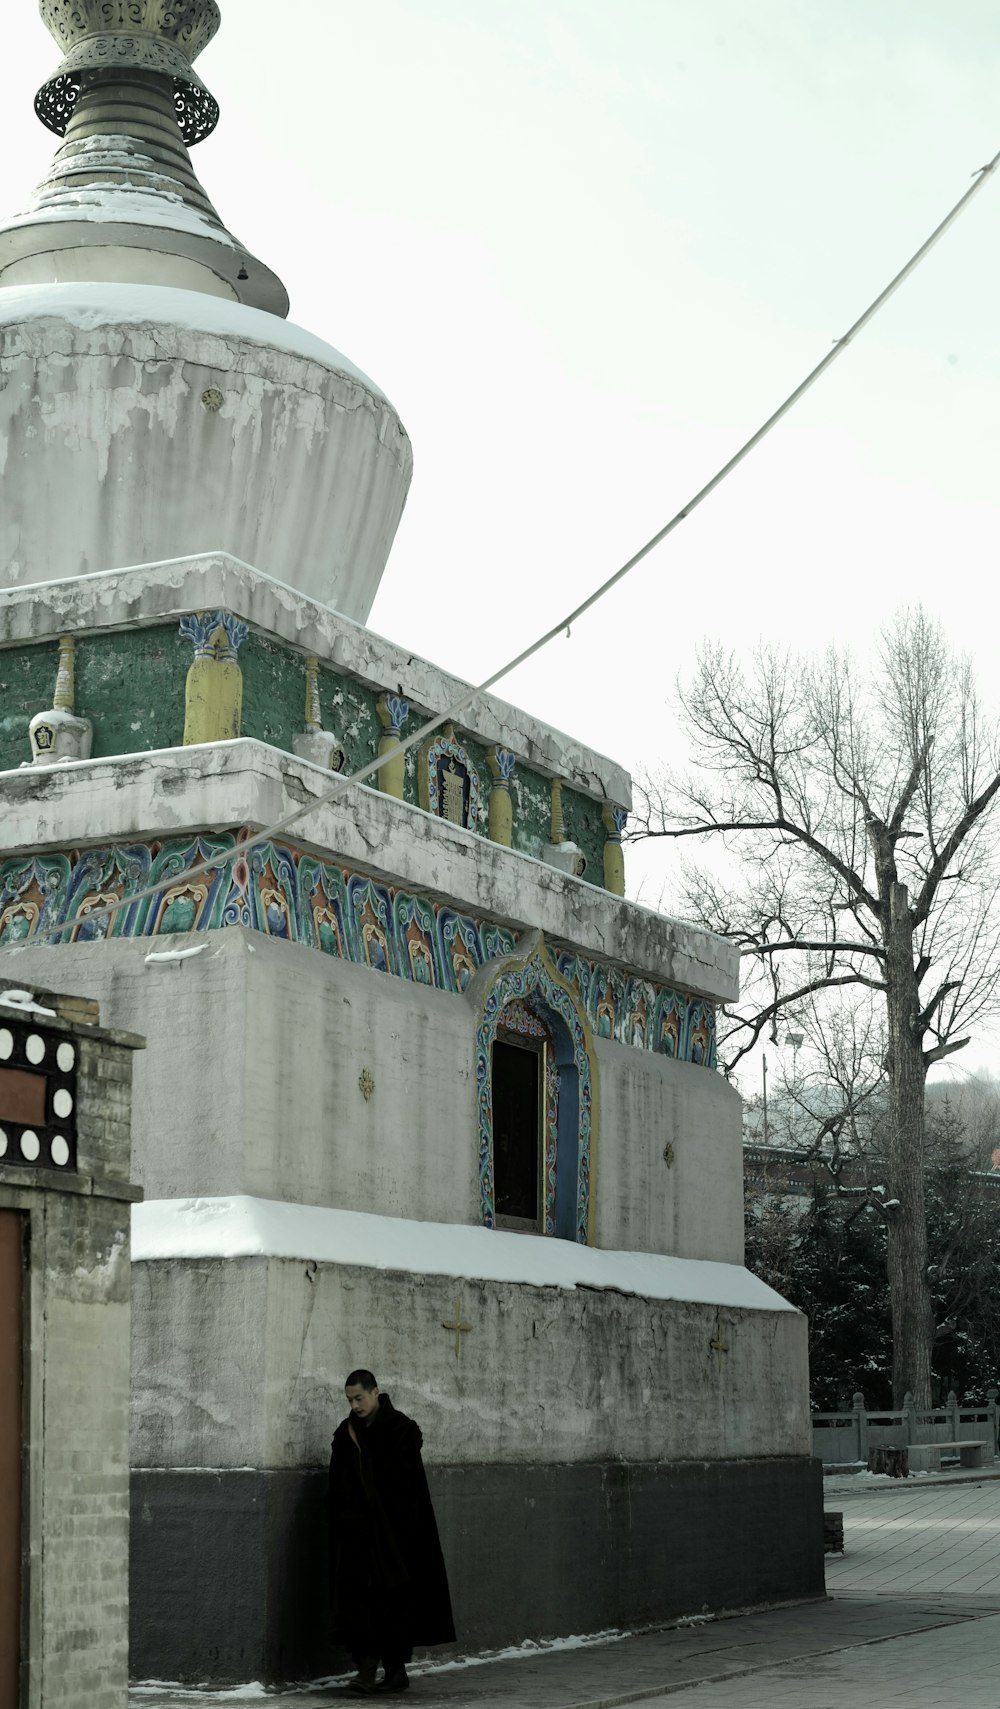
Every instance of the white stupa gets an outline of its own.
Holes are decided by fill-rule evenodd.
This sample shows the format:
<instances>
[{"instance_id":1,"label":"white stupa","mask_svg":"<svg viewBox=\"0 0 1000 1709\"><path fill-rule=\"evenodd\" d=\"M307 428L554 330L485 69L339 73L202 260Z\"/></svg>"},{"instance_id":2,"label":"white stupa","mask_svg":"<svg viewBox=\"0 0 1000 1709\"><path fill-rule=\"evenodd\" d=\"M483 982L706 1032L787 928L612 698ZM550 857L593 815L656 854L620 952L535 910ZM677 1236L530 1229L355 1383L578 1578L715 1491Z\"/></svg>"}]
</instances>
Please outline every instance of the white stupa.
<instances>
[{"instance_id":1,"label":"white stupa","mask_svg":"<svg viewBox=\"0 0 1000 1709\"><path fill-rule=\"evenodd\" d=\"M215 0L40 0L65 57L35 103L62 143L34 201L0 230L0 981L97 999L103 1024L144 1035L133 1079L133 1171L146 1196L132 1219L132 1668L142 1678L272 1683L333 1672L325 1599L324 1468L348 1370L366 1365L421 1424L465 1651L823 1593L822 1480L811 1454L804 1319L744 1267L740 1099L715 1069L715 1009L739 988L733 946L625 900L622 844L631 780L616 762L490 695L464 701L465 684L364 626L407 495L411 446L384 394L335 350L288 323L282 283L227 231L194 176L187 150L214 125L217 107L191 65L220 22ZM0 1171L63 1165L0 1122ZM381 754L378 783L329 799L332 770L359 768ZM467 708L402 756L398 736L461 702ZM628 661L610 659L594 699L628 693ZM479 588L467 620L481 624L504 589Z\"/></svg>"}]
</instances>

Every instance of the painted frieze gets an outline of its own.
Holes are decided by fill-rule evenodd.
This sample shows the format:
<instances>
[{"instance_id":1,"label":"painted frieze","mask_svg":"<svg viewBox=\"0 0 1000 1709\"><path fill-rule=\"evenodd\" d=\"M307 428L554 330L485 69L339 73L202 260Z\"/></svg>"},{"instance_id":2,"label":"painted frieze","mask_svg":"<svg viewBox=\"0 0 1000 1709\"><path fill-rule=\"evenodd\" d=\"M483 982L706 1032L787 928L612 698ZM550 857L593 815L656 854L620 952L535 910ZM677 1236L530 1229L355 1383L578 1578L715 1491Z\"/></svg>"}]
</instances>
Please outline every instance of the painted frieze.
<instances>
[{"instance_id":1,"label":"painted frieze","mask_svg":"<svg viewBox=\"0 0 1000 1709\"><path fill-rule=\"evenodd\" d=\"M478 969L515 951L516 934L503 923L476 918L430 897L420 897L281 842L268 841L231 856L252 834L246 829L150 842L8 858L0 864L0 947L60 933L62 943L109 937L156 937L237 925L454 994L464 993ZM628 975L620 969L554 945L550 948L557 975L575 995L596 1037L715 1069L715 1011L711 1002ZM98 911L154 884L159 891L102 917ZM209 870L190 877L190 868L205 863Z\"/></svg>"}]
</instances>

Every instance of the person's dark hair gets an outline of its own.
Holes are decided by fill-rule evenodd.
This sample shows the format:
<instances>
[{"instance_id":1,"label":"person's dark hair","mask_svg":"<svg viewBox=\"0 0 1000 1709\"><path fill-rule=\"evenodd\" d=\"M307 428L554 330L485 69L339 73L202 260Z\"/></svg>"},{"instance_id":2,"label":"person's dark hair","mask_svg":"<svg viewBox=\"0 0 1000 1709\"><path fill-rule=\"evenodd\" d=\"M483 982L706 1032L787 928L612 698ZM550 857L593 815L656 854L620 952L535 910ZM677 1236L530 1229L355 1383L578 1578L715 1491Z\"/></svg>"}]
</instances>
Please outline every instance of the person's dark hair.
<instances>
[{"instance_id":1,"label":"person's dark hair","mask_svg":"<svg viewBox=\"0 0 1000 1709\"><path fill-rule=\"evenodd\" d=\"M378 1386L376 1378L372 1372L366 1369L358 1369L351 1372L345 1380L345 1389L350 1386L359 1386L367 1392L373 1392Z\"/></svg>"}]
</instances>

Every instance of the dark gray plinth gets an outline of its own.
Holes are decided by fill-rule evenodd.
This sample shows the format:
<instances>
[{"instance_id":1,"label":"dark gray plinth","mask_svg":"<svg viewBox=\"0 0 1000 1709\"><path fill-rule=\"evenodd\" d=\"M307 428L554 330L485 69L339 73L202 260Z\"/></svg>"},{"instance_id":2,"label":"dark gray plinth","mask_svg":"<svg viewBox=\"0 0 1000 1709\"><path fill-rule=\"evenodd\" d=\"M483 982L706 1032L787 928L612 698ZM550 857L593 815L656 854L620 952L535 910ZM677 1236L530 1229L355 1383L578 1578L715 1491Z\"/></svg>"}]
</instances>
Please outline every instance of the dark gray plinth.
<instances>
[{"instance_id":1,"label":"dark gray plinth","mask_svg":"<svg viewBox=\"0 0 1000 1709\"><path fill-rule=\"evenodd\" d=\"M816 1460L770 1459L708 1463L432 1466L430 1476L452 1587L460 1649L465 1652L541 1637L662 1621L682 1615L823 1595L822 1469ZM346 1666L346 1658L329 1641L326 1628L325 1472L133 1472L130 1665L133 1677L219 1684L258 1680L268 1684L314 1678Z\"/></svg>"}]
</instances>

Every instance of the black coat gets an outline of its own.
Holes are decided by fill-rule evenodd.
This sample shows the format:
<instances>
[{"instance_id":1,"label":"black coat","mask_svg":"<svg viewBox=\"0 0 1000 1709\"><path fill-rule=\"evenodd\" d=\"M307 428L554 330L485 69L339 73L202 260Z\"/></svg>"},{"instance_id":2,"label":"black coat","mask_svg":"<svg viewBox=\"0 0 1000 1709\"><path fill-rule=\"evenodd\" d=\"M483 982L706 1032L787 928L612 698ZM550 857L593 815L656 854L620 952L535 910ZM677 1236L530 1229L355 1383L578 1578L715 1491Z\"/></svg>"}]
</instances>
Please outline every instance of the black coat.
<instances>
[{"instance_id":1,"label":"black coat","mask_svg":"<svg viewBox=\"0 0 1000 1709\"><path fill-rule=\"evenodd\" d=\"M332 1444L329 1480L330 1561L334 1635L356 1652L382 1654L386 1641L404 1647L445 1643L455 1639L447 1576L421 1454L422 1434L416 1422L394 1408L388 1395L380 1393L378 1409L369 1423L348 1416L337 1428Z\"/></svg>"}]
</instances>

